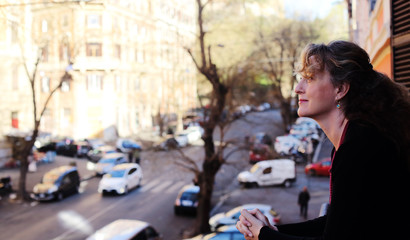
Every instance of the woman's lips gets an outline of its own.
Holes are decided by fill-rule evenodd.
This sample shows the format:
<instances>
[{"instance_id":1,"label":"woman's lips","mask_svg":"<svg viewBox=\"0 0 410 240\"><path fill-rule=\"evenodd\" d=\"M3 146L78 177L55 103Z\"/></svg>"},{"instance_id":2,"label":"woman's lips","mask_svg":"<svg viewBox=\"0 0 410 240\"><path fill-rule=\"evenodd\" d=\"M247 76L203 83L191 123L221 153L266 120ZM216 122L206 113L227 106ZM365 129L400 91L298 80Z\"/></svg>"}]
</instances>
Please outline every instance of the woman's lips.
<instances>
[{"instance_id":1,"label":"woman's lips","mask_svg":"<svg viewBox=\"0 0 410 240\"><path fill-rule=\"evenodd\" d=\"M303 103L308 101L309 100L303 99L299 99L299 104Z\"/></svg>"}]
</instances>

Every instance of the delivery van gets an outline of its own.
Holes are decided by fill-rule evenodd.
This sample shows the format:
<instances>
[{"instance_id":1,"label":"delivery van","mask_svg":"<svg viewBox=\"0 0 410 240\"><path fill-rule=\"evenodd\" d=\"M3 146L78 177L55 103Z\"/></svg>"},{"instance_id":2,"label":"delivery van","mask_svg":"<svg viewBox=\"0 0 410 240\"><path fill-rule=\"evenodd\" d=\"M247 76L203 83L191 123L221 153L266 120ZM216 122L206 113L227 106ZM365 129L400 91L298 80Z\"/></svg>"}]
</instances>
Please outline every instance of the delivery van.
<instances>
[{"instance_id":1,"label":"delivery van","mask_svg":"<svg viewBox=\"0 0 410 240\"><path fill-rule=\"evenodd\" d=\"M240 172L237 178L240 184L246 185L244 187L261 186L282 185L286 187L290 187L295 180L296 182L296 172L295 161L288 159L277 159L273 160L269 160L257 162L249 171Z\"/></svg>"}]
</instances>

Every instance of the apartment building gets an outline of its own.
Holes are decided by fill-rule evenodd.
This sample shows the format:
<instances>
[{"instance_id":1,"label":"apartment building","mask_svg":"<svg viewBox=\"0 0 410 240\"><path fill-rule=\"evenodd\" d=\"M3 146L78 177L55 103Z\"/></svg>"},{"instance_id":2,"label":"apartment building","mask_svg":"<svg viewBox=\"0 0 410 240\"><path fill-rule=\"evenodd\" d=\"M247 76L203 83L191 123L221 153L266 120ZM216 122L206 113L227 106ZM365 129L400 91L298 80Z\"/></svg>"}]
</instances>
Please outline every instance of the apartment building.
<instances>
[{"instance_id":1,"label":"apartment building","mask_svg":"<svg viewBox=\"0 0 410 240\"><path fill-rule=\"evenodd\" d=\"M111 141L118 136L135 136L142 131L151 130L156 126L155 117L159 113L181 116L188 109L196 107L196 70L190 57L183 47L193 47L196 40L196 6L194 1L186 0L120 0L95 0L93 1L44 1L40 4L33 4L28 1L21 1L22 5L12 4L8 7L20 15L13 16L2 7L7 16L2 23L6 29L0 28L0 48L8 50L8 55L1 51L0 58L8 64L0 67L2 90L8 94L0 97L9 99L9 104L0 103L0 114L10 117L1 120L1 134L3 135L12 129L29 130L33 127L31 92L22 62L17 60L26 55L26 63L31 70L39 48L44 49L41 53L42 59L37 69L36 89L39 106L43 105L51 91L60 81L67 69L74 79L63 83L61 89L54 94L45 111L40 127L41 131L50 133L57 136L68 136L76 139L80 138L101 137ZM11 49L19 47L15 39L21 40L28 50L22 53ZM25 31L12 32L16 25ZM21 18L15 25L13 18Z\"/></svg>"},{"instance_id":2,"label":"apartment building","mask_svg":"<svg viewBox=\"0 0 410 240\"><path fill-rule=\"evenodd\" d=\"M350 39L366 49L370 56L373 65L375 69L386 74L394 80L406 86L410 90L410 61L408 56L410 55L410 2L405 0L346 0L348 7Z\"/></svg>"}]
</instances>

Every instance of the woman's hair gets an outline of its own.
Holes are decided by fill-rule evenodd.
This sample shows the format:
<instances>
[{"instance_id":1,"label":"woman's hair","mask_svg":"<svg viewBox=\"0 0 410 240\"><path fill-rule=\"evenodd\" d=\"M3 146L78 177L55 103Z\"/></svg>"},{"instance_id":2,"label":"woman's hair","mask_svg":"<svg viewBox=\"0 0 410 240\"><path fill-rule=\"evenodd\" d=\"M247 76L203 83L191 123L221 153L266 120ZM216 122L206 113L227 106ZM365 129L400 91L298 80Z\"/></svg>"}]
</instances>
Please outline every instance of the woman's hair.
<instances>
[{"instance_id":1,"label":"woman's hair","mask_svg":"<svg viewBox=\"0 0 410 240\"><path fill-rule=\"evenodd\" d=\"M410 100L409 93L404 87L393 81L385 75L379 72L374 70L367 52L357 45L351 42L343 41L332 41L328 45L322 44L309 44L301 54L300 65L295 71L299 73L304 77L308 78L318 72L327 70L330 74L332 84L336 87L340 86L345 83L349 83L350 87L347 93L340 101L341 108L348 120L357 120L375 127L386 136L392 139L402 150L406 151L405 155L410 159ZM315 61L310 61L312 55Z\"/></svg>"}]
</instances>

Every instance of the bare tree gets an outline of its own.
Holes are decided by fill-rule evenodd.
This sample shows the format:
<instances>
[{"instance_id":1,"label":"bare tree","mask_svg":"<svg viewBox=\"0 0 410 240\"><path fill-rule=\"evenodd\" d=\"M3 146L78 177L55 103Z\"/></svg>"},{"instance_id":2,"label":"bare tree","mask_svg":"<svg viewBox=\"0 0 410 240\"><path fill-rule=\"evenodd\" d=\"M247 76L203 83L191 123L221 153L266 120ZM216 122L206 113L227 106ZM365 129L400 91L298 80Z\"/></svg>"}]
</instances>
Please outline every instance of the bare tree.
<instances>
[{"instance_id":1,"label":"bare tree","mask_svg":"<svg viewBox=\"0 0 410 240\"><path fill-rule=\"evenodd\" d=\"M213 135L215 128L219 126L223 129L225 127L222 120L223 113L226 103L226 98L230 88L222 82L218 69L213 61L211 51L211 46L205 47L205 33L203 25L203 10L209 1L203 4L201 0L197 0L198 10L198 19L199 35L198 37L200 50L199 61L194 55L191 49L187 49L195 64L199 72L208 80L212 87L211 96L208 113L202 125L204 132L202 138L204 142L205 159L202 163L202 170L197 166L194 161L181 153L183 156L183 162L179 162L180 164L194 172L197 184L200 186L199 201L197 215L197 220L195 226L194 233L202 233L210 231L209 221L211 206L211 201L214 185L215 176L227 157L228 157L223 151L229 143L228 142L215 146ZM223 139L223 130L221 132L221 139Z\"/></svg>"},{"instance_id":2,"label":"bare tree","mask_svg":"<svg viewBox=\"0 0 410 240\"><path fill-rule=\"evenodd\" d=\"M284 84L289 84L287 89L293 89L296 81L296 77L292 72L297 61L297 57L303 48L307 43L317 39L318 36L315 32L314 27L307 22L300 22L291 20L287 23L283 23L276 28L276 30L267 36L265 34L261 29L258 34L258 38L255 42L259 47L254 55L259 63L262 59L261 65L261 70L267 74L272 83L271 87L276 100L280 103L281 112L284 130L288 128L292 122L291 101L291 97L285 97L283 94ZM285 78L289 78L289 81L285 81Z\"/></svg>"},{"instance_id":3,"label":"bare tree","mask_svg":"<svg viewBox=\"0 0 410 240\"><path fill-rule=\"evenodd\" d=\"M20 160L20 172L17 195L17 199L24 200L28 200L29 198L26 189L26 177L29 163L28 158L30 154L34 144L37 138L42 117L46 110L48 104L57 90L61 88L63 82L71 80L73 78L69 72L70 68L68 67L65 71L63 75L55 86L51 90L48 95L43 105L41 105L37 102L36 91L36 83L38 70L40 65L44 50L47 44L39 49L37 56L31 71L30 71L27 60L23 59L23 63L26 75L30 83L32 97L33 111L33 130L30 136L10 136L8 137L14 146L16 159Z\"/></svg>"}]
</instances>

